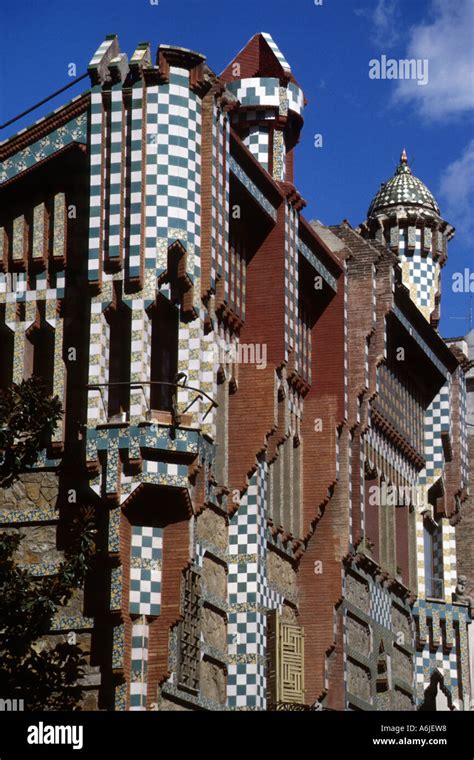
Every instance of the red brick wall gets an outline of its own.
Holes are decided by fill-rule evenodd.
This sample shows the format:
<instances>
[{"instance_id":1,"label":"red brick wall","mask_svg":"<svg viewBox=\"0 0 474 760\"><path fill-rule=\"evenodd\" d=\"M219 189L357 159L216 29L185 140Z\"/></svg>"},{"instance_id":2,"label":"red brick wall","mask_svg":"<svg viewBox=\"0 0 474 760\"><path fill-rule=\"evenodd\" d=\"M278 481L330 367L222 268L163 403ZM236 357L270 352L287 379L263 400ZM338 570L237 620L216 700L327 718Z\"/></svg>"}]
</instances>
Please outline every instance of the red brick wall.
<instances>
[{"instance_id":1,"label":"red brick wall","mask_svg":"<svg viewBox=\"0 0 474 760\"><path fill-rule=\"evenodd\" d=\"M379 562L380 553L379 552L379 513L380 507L376 504L370 504L371 494L370 489L374 487L380 488L380 480L378 476L374 478L366 479L365 484L365 533L367 537L373 545L371 552L373 557L376 562Z\"/></svg>"},{"instance_id":2,"label":"red brick wall","mask_svg":"<svg viewBox=\"0 0 474 760\"><path fill-rule=\"evenodd\" d=\"M305 400L305 411L302 426L304 461L303 533L309 534L322 509L323 513L308 540L306 551L300 562L298 577L300 623L305 627L305 671L306 703L312 703L325 692L324 671L327 653L334 645L334 607L341 597L341 558L347 552L348 544L347 474L347 447L344 434L340 443L341 471L342 478L335 487L334 495L326 505L328 490L336 481L336 428L343 421L344 407L344 339L343 322L344 296L343 281L339 278L338 291L312 329L312 386ZM331 676L334 684L342 683L341 662L334 658L331 662ZM315 418L322 419L322 432L315 432ZM335 703L342 699L342 691L330 694ZM315 562L322 563L322 573L315 573Z\"/></svg>"},{"instance_id":3,"label":"red brick wall","mask_svg":"<svg viewBox=\"0 0 474 760\"><path fill-rule=\"evenodd\" d=\"M239 385L238 391L230 397L229 412L229 485L232 489L245 487L247 475L254 465L256 456L265 446L267 437L274 427L274 369L284 362L284 208L280 207L277 223L254 255L247 268L247 282L246 319L240 334L240 343L267 344L267 365L264 370L251 364L241 364L238 369Z\"/></svg>"},{"instance_id":4,"label":"red brick wall","mask_svg":"<svg viewBox=\"0 0 474 760\"><path fill-rule=\"evenodd\" d=\"M457 566L458 574L467 575L467 585L466 594L474 598L474 486L474 435L469 435L469 454L470 472L469 476L470 490L469 499L462 504L461 513L461 520L456 526Z\"/></svg>"}]
</instances>

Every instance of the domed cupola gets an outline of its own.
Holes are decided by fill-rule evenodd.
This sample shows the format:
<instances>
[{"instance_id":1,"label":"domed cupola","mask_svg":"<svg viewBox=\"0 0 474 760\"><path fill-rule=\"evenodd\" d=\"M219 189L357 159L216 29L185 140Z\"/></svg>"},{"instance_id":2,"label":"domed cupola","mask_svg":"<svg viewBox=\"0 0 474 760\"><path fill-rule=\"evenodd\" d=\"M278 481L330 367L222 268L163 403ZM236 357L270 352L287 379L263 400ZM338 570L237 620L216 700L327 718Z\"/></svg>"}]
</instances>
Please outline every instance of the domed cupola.
<instances>
[{"instance_id":1,"label":"domed cupola","mask_svg":"<svg viewBox=\"0 0 474 760\"><path fill-rule=\"evenodd\" d=\"M382 184L369 206L367 219L358 229L364 237L378 240L388 245L399 257L403 282L410 292L411 297L428 321L436 327L439 321L440 287L440 271L447 259L447 243L454 234L454 228L441 218L439 207L432 193L420 179L414 176L409 166L406 151L403 150L394 176Z\"/></svg>"},{"instance_id":2,"label":"domed cupola","mask_svg":"<svg viewBox=\"0 0 474 760\"><path fill-rule=\"evenodd\" d=\"M368 217L398 206L416 206L428 213L433 213L439 216L439 207L433 195L423 182L413 175L408 163L407 155L404 148L400 158L400 163L393 177L383 184L375 196L368 210Z\"/></svg>"}]
</instances>

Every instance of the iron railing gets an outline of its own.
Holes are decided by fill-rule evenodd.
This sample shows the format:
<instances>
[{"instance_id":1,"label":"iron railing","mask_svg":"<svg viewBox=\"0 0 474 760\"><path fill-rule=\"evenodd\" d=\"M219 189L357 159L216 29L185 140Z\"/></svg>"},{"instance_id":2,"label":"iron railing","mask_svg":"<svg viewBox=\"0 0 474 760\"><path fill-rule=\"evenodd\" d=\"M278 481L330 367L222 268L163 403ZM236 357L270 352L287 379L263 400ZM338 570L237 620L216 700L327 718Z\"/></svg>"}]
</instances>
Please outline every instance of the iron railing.
<instances>
[{"instance_id":1,"label":"iron railing","mask_svg":"<svg viewBox=\"0 0 474 760\"><path fill-rule=\"evenodd\" d=\"M179 382L184 378L179 376L185 373L179 373L175 382L161 381L149 381L131 382L123 381L89 384L86 386L87 390L98 391L100 395L105 416L109 422L109 416L107 405L104 395L104 388L123 387L128 387L131 389L137 389L142 391L146 407L147 413L150 414L152 410L149 401L145 392L145 386L161 386L172 387L174 391L172 398L170 410L160 410L171 412L172 424L175 427L179 426L182 416L189 411L196 401L207 399L209 404L201 420L202 424L212 409L218 407L218 403L205 392L201 389L191 386L184 382ZM177 392L180 388L188 390L196 394L187 406L182 410L178 412L177 401Z\"/></svg>"}]
</instances>

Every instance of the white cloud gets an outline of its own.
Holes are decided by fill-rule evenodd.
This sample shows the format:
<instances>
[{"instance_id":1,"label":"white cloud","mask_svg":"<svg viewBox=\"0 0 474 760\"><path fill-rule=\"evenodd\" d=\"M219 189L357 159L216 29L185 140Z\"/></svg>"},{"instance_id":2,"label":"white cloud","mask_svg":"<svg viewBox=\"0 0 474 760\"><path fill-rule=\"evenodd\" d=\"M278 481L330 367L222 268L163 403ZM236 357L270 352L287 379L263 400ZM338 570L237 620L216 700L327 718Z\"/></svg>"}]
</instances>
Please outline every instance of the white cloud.
<instances>
[{"instance_id":1,"label":"white cloud","mask_svg":"<svg viewBox=\"0 0 474 760\"><path fill-rule=\"evenodd\" d=\"M468 144L461 156L446 167L441 176L440 182L439 197L445 199L445 207L442 203L442 216L456 227L458 237L472 239L474 232L474 137Z\"/></svg>"},{"instance_id":2,"label":"white cloud","mask_svg":"<svg viewBox=\"0 0 474 760\"><path fill-rule=\"evenodd\" d=\"M369 20L372 24L371 35L374 43L385 48L395 44L400 37L400 33L398 0L377 0L375 8L370 10L363 8L355 10L356 15L361 16Z\"/></svg>"},{"instance_id":3,"label":"white cloud","mask_svg":"<svg viewBox=\"0 0 474 760\"><path fill-rule=\"evenodd\" d=\"M429 59L429 83L423 87L418 86L416 81L410 80L398 81L394 100L398 104L405 102L412 103L423 118L437 121L461 116L474 108L474 0L432 0L430 21L409 28L407 48L402 58Z\"/></svg>"},{"instance_id":4,"label":"white cloud","mask_svg":"<svg viewBox=\"0 0 474 760\"><path fill-rule=\"evenodd\" d=\"M398 12L398 4L397 0L378 0L373 14L374 30L374 39L378 44L391 45L395 43L399 37L399 26L397 22Z\"/></svg>"}]
</instances>

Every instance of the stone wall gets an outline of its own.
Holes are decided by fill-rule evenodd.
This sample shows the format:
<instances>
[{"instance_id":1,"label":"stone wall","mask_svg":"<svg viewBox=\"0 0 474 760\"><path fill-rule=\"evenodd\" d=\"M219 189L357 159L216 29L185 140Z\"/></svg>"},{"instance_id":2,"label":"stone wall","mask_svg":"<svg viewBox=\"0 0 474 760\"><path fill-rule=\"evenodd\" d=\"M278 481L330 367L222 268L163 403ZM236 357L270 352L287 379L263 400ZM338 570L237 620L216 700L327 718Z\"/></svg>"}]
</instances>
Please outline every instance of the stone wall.
<instances>
[{"instance_id":1,"label":"stone wall","mask_svg":"<svg viewBox=\"0 0 474 760\"><path fill-rule=\"evenodd\" d=\"M360 654L366 657L369 657L371 652L371 636L369 626L360 621L355 619L352 615L348 614L346 620L346 629L347 643L348 647L355 650Z\"/></svg>"},{"instance_id":2,"label":"stone wall","mask_svg":"<svg viewBox=\"0 0 474 760\"><path fill-rule=\"evenodd\" d=\"M403 638L399 638L399 643L403 643L408 646L411 646L413 637L412 624L411 620L407 615L407 614L394 605L392 605L392 625L393 631L397 637L401 636Z\"/></svg>"},{"instance_id":3,"label":"stone wall","mask_svg":"<svg viewBox=\"0 0 474 760\"><path fill-rule=\"evenodd\" d=\"M292 563L289 558L284 556L269 548L267 555L267 576L269 585L280 592L285 598L296 599L297 595L297 577Z\"/></svg>"},{"instance_id":4,"label":"stone wall","mask_svg":"<svg viewBox=\"0 0 474 760\"><path fill-rule=\"evenodd\" d=\"M201 573L201 591L203 595L203 605L201 611L201 633L204 646L208 652L210 647L214 657L204 656L200 664L200 690L201 696L224 706L226 699L226 667L225 663L227 655L227 617L213 602L225 608L227 599L227 568L224 559L227 552L228 531L226 517L210 508L206 508L197 518L196 532L197 538L205 547L209 547L203 558Z\"/></svg>"},{"instance_id":5,"label":"stone wall","mask_svg":"<svg viewBox=\"0 0 474 760\"><path fill-rule=\"evenodd\" d=\"M413 663L411 657L396 646L394 646L392 652L392 671L393 677L400 679L409 684L411 684L413 679Z\"/></svg>"},{"instance_id":6,"label":"stone wall","mask_svg":"<svg viewBox=\"0 0 474 760\"><path fill-rule=\"evenodd\" d=\"M346 577L346 599L367 614L369 613L370 603L370 597L368 585L362 581L358 579L352 574L348 573Z\"/></svg>"},{"instance_id":7,"label":"stone wall","mask_svg":"<svg viewBox=\"0 0 474 760\"><path fill-rule=\"evenodd\" d=\"M227 575L225 566L217 561L209 555L206 555L203 560L202 572L201 576L205 585L206 591L225 600L225 596L227 585Z\"/></svg>"},{"instance_id":8,"label":"stone wall","mask_svg":"<svg viewBox=\"0 0 474 760\"><path fill-rule=\"evenodd\" d=\"M58 475L54 472L45 471L43 472L25 473L8 488L0 488L0 511L29 510L38 510L46 508L56 508L59 490Z\"/></svg>"},{"instance_id":9,"label":"stone wall","mask_svg":"<svg viewBox=\"0 0 474 760\"><path fill-rule=\"evenodd\" d=\"M349 660L347 664L347 687L349 692L353 695L370 702L371 698L371 675L368 669Z\"/></svg>"},{"instance_id":10,"label":"stone wall","mask_svg":"<svg viewBox=\"0 0 474 760\"><path fill-rule=\"evenodd\" d=\"M162 698L159 704L160 711L190 711L190 708L180 703L166 698Z\"/></svg>"},{"instance_id":11,"label":"stone wall","mask_svg":"<svg viewBox=\"0 0 474 760\"><path fill-rule=\"evenodd\" d=\"M461 505L461 520L457 523L456 528L457 571L459 575L465 575L467 579L466 595L474 598L474 553L473 549L474 543L474 434L470 434L468 442L469 446L469 481L470 493L468 499ZM468 430L472 431L472 427Z\"/></svg>"},{"instance_id":12,"label":"stone wall","mask_svg":"<svg viewBox=\"0 0 474 760\"><path fill-rule=\"evenodd\" d=\"M200 675L200 690L204 698L210 699L219 704L224 704L226 700L226 676L224 666L205 657L201 662Z\"/></svg>"},{"instance_id":13,"label":"stone wall","mask_svg":"<svg viewBox=\"0 0 474 760\"><path fill-rule=\"evenodd\" d=\"M227 645L227 626L225 618L218 612L205 607L202 612L202 618L201 631L205 643L220 650L220 651L225 652Z\"/></svg>"},{"instance_id":14,"label":"stone wall","mask_svg":"<svg viewBox=\"0 0 474 760\"><path fill-rule=\"evenodd\" d=\"M20 565L36 576L53 574L64 557L64 553L57 547L57 536L59 513L59 479L57 473L50 471L23 473L9 488L0 488L0 511L3 523L0 527L0 532L20 533L23 537L15 558ZM52 633L40 639L34 644L38 652L50 650L58 643L67 641L69 632L73 630L73 619L82 619L84 608L84 591L77 588L66 606L58 609L59 624L62 628L64 620L67 627L64 631ZM80 708L87 710L98 710L98 689L100 682L99 668L90 664L90 656L92 644L92 635L90 631L78 630L75 640L82 650L87 663L84 669L85 673L82 682L84 693Z\"/></svg>"},{"instance_id":15,"label":"stone wall","mask_svg":"<svg viewBox=\"0 0 474 760\"><path fill-rule=\"evenodd\" d=\"M413 701L410 695L403 691L397 688L395 688L393 692L392 703L392 709L399 711L408 711L413 710Z\"/></svg>"},{"instance_id":16,"label":"stone wall","mask_svg":"<svg viewBox=\"0 0 474 760\"><path fill-rule=\"evenodd\" d=\"M225 517L219 514L211 508L207 508L198 516L196 524L196 535L198 540L206 541L213 544L223 551L227 550L227 527Z\"/></svg>"},{"instance_id":17,"label":"stone wall","mask_svg":"<svg viewBox=\"0 0 474 760\"><path fill-rule=\"evenodd\" d=\"M353 568L346 572L346 601L344 605L345 639L347 658L347 688L349 703L353 700L356 708L367 709L358 700L366 701L379 711L395 709L414 710L414 701L411 693L414 675L413 622L409 609L404 609L402 600L383 590L372 576L358 575L358 571ZM385 609L386 617L381 620L380 609Z\"/></svg>"}]
</instances>

